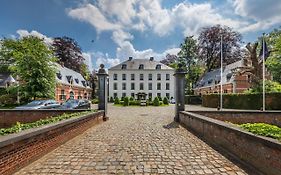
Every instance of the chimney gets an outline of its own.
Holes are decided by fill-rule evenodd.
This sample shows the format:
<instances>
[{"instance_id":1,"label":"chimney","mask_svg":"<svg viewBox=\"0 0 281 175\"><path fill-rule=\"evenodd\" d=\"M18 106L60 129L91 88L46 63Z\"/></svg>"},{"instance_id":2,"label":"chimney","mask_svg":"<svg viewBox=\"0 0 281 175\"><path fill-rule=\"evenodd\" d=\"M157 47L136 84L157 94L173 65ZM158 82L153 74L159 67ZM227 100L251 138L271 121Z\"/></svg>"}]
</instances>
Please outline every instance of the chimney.
<instances>
[{"instance_id":1,"label":"chimney","mask_svg":"<svg viewBox=\"0 0 281 175\"><path fill-rule=\"evenodd\" d=\"M154 57L150 57L150 61L153 61L154 59Z\"/></svg>"},{"instance_id":2,"label":"chimney","mask_svg":"<svg viewBox=\"0 0 281 175\"><path fill-rule=\"evenodd\" d=\"M134 57L129 57L129 60L130 62L133 58Z\"/></svg>"}]
</instances>

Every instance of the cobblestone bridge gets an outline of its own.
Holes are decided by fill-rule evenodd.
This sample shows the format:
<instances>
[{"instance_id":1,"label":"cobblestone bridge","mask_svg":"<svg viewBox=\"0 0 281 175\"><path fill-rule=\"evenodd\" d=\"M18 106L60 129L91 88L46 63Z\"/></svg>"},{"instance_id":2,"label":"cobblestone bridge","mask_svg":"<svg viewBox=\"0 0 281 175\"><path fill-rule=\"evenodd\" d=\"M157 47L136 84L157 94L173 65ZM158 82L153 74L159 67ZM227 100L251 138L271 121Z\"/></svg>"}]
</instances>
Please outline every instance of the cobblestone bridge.
<instances>
[{"instance_id":1,"label":"cobblestone bridge","mask_svg":"<svg viewBox=\"0 0 281 175\"><path fill-rule=\"evenodd\" d=\"M173 122L174 110L174 106L164 107L116 107L109 105L109 121L103 123L95 126L49 153L43 157L17 172L18 175L29 174L126 174L239 174L247 174L246 172L202 141L182 127Z\"/></svg>"}]
</instances>

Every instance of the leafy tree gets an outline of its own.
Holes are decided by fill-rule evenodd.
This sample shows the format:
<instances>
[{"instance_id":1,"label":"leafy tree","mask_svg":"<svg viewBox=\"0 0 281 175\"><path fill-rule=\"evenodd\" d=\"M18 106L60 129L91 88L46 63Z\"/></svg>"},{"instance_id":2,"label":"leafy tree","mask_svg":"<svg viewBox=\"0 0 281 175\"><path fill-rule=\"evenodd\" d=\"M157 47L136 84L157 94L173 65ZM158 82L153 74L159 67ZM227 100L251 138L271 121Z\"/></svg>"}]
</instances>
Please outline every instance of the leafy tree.
<instances>
[{"instance_id":1,"label":"leafy tree","mask_svg":"<svg viewBox=\"0 0 281 175\"><path fill-rule=\"evenodd\" d=\"M219 67L220 67L221 42L221 38L222 36L223 44L223 62L227 64L230 64L236 61L241 59L241 51L240 46L242 38L241 34L237 32L232 30L230 27L217 25L215 26L203 28L198 38L199 59L203 62L204 62L206 67L206 71L208 72Z\"/></svg>"},{"instance_id":2,"label":"leafy tree","mask_svg":"<svg viewBox=\"0 0 281 175\"><path fill-rule=\"evenodd\" d=\"M39 98L53 98L55 89L55 73L56 71L54 63L56 60L54 56L52 51L46 46L42 40L36 37L32 36L28 36L18 40L8 39L3 40L1 50L0 48L0 53L6 60L10 62L9 68L15 76L19 76L21 82L19 86L19 90L24 97L29 99L32 98L34 99Z\"/></svg>"},{"instance_id":3,"label":"leafy tree","mask_svg":"<svg viewBox=\"0 0 281 175\"><path fill-rule=\"evenodd\" d=\"M120 104L119 98L117 97L115 97L114 104Z\"/></svg>"},{"instance_id":4,"label":"leafy tree","mask_svg":"<svg viewBox=\"0 0 281 175\"><path fill-rule=\"evenodd\" d=\"M80 71L81 75L86 79L84 80L89 80L87 81L91 80L91 79L90 75L91 77L90 73L91 74L89 70L87 65L84 63L82 63L81 66L81 70Z\"/></svg>"},{"instance_id":5,"label":"leafy tree","mask_svg":"<svg viewBox=\"0 0 281 175\"><path fill-rule=\"evenodd\" d=\"M76 41L73 39L65 36L63 37L58 37L54 38L53 44L52 44L55 55L58 59L58 63L66 67L74 70L81 73L83 61L85 60L82 55L82 52L80 47Z\"/></svg>"},{"instance_id":6,"label":"leafy tree","mask_svg":"<svg viewBox=\"0 0 281 175\"><path fill-rule=\"evenodd\" d=\"M168 66L170 66L177 62L178 58L176 55L167 54L165 58L166 59L161 60L160 62Z\"/></svg>"},{"instance_id":7,"label":"leafy tree","mask_svg":"<svg viewBox=\"0 0 281 175\"><path fill-rule=\"evenodd\" d=\"M163 101L163 105L164 104L168 105L169 103L169 102L167 97L164 97Z\"/></svg>"},{"instance_id":8,"label":"leafy tree","mask_svg":"<svg viewBox=\"0 0 281 175\"><path fill-rule=\"evenodd\" d=\"M268 80L266 80L265 83L265 90L267 93L272 92L281 92L281 85L280 83ZM262 93L263 91L263 85L261 80L258 85L255 86L249 90L245 91L245 93Z\"/></svg>"},{"instance_id":9,"label":"leafy tree","mask_svg":"<svg viewBox=\"0 0 281 175\"><path fill-rule=\"evenodd\" d=\"M124 97L123 107L124 106L129 106L129 97Z\"/></svg>"},{"instance_id":10,"label":"leafy tree","mask_svg":"<svg viewBox=\"0 0 281 175\"><path fill-rule=\"evenodd\" d=\"M159 98L157 97L155 97L153 101L153 106L159 106L160 104Z\"/></svg>"}]
</instances>

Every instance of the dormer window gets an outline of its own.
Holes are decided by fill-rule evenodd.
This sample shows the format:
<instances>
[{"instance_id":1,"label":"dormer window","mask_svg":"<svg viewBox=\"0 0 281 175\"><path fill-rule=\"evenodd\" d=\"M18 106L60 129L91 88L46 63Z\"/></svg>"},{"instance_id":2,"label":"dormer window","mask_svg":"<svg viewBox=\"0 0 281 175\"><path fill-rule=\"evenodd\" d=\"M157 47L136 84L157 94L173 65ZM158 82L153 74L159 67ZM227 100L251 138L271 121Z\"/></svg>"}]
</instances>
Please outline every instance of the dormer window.
<instances>
[{"instance_id":1,"label":"dormer window","mask_svg":"<svg viewBox=\"0 0 281 175\"><path fill-rule=\"evenodd\" d=\"M140 64L139 67L139 69L144 69L144 65L142 64Z\"/></svg>"},{"instance_id":2,"label":"dormer window","mask_svg":"<svg viewBox=\"0 0 281 175\"><path fill-rule=\"evenodd\" d=\"M84 87L86 87L86 81L83 80L81 81Z\"/></svg>"},{"instance_id":3,"label":"dormer window","mask_svg":"<svg viewBox=\"0 0 281 175\"><path fill-rule=\"evenodd\" d=\"M80 83L79 82L79 79L77 77L75 80L76 84Z\"/></svg>"},{"instance_id":4,"label":"dormer window","mask_svg":"<svg viewBox=\"0 0 281 175\"><path fill-rule=\"evenodd\" d=\"M232 73L228 73L226 76L228 82L231 78L232 76Z\"/></svg>"},{"instance_id":5,"label":"dormer window","mask_svg":"<svg viewBox=\"0 0 281 175\"><path fill-rule=\"evenodd\" d=\"M73 84L73 80L72 76L66 76L67 80L70 84Z\"/></svg>"},{"instance_id":6,"label":"dormer window","mask_svg":"<svg viewBox=\"0 0 281 175\"><path fill-rule=\"evenodd\" d=\"M57 74L56 72L57 78L61 80L62 78L62 76L60 72L58 72Z\"/></svg>"},{"instance_id":7,"label":"dormer window","mask_svg":"<svg viewBox=\"0 0 281 175\"><path fill-rule=\"evenodd\" d=\"M161 69L161 65L159 63L157 66L156 64L156 69L159 70Z\"/></svg>"},{"instance_id":8,"label":"dormer window","mask_svg":"<svg viewBox=\"0 0 281 175\"><path fill-rule=\"evenodd\" d=\"M127 69L127 65L126 64L122 64L121 70L122 69Z\"/></svg>"}]
</instances>

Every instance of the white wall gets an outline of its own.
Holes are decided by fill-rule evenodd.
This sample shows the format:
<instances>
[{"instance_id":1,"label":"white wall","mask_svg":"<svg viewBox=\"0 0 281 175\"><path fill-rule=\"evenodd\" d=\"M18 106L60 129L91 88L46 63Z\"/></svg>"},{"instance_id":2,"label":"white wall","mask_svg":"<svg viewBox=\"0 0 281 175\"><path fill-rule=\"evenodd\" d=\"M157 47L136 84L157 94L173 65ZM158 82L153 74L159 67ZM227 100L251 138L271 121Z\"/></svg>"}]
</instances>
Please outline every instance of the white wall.
<instances>
[{"instance_id":1,"label":"white wall","mask_svg":"<svg viewBox=\"0 0 281 175\"><path fill-rule=\"evenodd\" d=\"M149 93L152 93L152 98L155 98L157 95L157 93L161 93L161 98L166 97L166 93L170 93L170 97L171 97L175 98L174 93L175 89L174 84L175 86L174 78L173 73L174 75L174 70L109 70L109 97L114 97L114 93L117 93L117 95L120 99L122 97L122 93L126 93L126 96L130 97L132 92L136 94L140 92L145 92L147 95L147 99ZM140 89L139 84L142 82L144 85L144 90L138 90ZM135 84L135 90L131 90L131 83L134 82ZM119 75L117 80L113 80L113 75L115 74ZM122 83L126 83L126 90L122 90ZM161 83L161 90L157 90L157 83ZM166 83L170 83L170 89L166 91ZM117 83L117 90L113 90L114 83ZM148 90L149 83L152 83L152 90ZM126 74L126 80L122 80L122 74ZM131 80L131 74L135 74L135 80ZM140 74L144 74L144 79L140 81ZM157 80L157 74L161 74L161 80ZM166 80L166 74L170 74L170 80ZM152 81L148 79L149 74L152 74Z\"/></svg>"}]
</instances>

